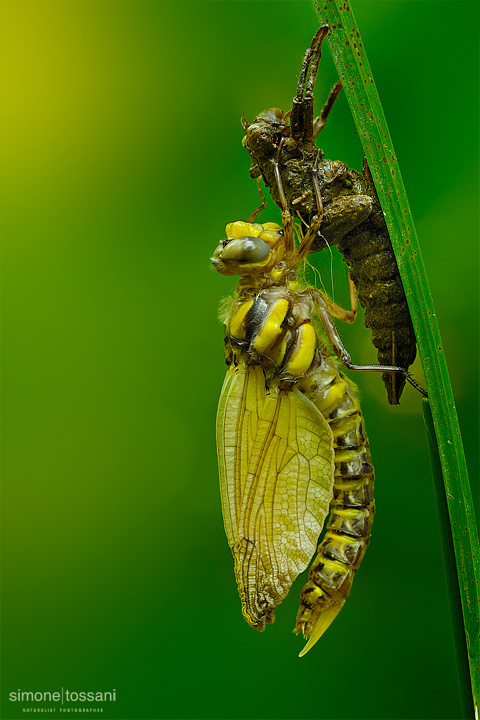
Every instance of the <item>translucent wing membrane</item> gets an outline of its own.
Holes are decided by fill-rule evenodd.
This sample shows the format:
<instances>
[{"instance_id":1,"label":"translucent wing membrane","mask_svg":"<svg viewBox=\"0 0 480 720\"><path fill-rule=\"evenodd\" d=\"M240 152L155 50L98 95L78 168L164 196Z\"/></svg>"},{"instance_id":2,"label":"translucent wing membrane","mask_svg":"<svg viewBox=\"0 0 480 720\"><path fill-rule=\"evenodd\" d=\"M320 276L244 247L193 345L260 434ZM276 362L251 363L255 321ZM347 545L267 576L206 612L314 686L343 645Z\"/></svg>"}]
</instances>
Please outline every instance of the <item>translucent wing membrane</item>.
<instances>
[{"instance_id":1,"label":"translucent wing membrane","mask_svg":"<svg viewBox=\"0 0 480 720\"><path fill-rule=\"evenodd\" d=\"M323 416L311 401L294 386L282 391L279 380L269 380L268 389L263 367L241 361L228 370L220 398L217 420L217 435L222 503L226 533L235 561L235 571L244 617L250 625L260 630L273 621L275 608L284 599L297 576L306 568L316 549L316 544L331 502L334 476L334 453L331 429Z\"/></svg>"}]
</instances>

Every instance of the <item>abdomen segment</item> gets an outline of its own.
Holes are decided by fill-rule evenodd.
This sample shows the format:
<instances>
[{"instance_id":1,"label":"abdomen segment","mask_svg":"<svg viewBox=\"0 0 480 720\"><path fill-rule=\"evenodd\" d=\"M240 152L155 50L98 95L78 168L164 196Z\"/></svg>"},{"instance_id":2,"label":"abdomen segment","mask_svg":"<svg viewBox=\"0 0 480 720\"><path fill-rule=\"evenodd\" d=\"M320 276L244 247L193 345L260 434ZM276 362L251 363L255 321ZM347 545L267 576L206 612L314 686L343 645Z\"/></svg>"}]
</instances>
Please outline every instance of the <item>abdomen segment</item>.
<instances>
[{"instance_id":1,"label":"abdomen segment","mask_svg":"<svg viewBox=\"0 0 480 720\"><path fill-rule=\"evenodd\" d=\"M333 434L335 457L334 492L331 510L325 533L310 569L308 581L302 589L295 630L310 638L300 656L305 654L319 639L341 610L351 590L353 579L368 546L375 508L373 495L374 483L374 472L372 467L365 428L359 404L350 382L332 364L331 372L314 373L304 384L303 389L322 413L330 425Z\"/></svg>"}]
</instances>

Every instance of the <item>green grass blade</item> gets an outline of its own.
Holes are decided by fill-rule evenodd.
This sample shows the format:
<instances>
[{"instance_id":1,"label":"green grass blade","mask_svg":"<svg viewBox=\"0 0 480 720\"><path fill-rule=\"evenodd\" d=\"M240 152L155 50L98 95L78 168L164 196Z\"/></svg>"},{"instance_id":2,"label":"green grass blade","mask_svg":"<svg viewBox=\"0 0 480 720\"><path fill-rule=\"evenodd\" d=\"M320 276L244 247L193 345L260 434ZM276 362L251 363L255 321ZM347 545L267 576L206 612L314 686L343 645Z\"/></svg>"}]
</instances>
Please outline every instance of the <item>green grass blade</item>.
<instances>
[{"instance_id":1,"label":"green grass blade","mask_svg":"<svg viewBox=\"0 0 480 720\"><path fill-rule=\"evenodd\" d=\"M450 526L448 507L433 421L430 403L424 398L423 403L424 418L431 461L433 481L442 547L452 621L460 698L461 704L462 718L470 718L474 717L468 658L466 646L460 594L452 536Z\"/></svg>"},{"instance_id":2,"label":"green grass blade","mask_svg":"<svg viewBox=\"0 0 480 720\"><path fill-rule=\"evenodd\" d=\"M321 25L328 24L330 28L327 40L344 88L378 193L403 282L417 338L418 346L427 385L447 502L460 594L474 705L478 714L480 687L480 643L479 632L480 610L480 551L470 487L457 414L438 325L412 216L392 143L372 74L350 3L337 0L314 2Z\"/></svg>"}]
</instances>

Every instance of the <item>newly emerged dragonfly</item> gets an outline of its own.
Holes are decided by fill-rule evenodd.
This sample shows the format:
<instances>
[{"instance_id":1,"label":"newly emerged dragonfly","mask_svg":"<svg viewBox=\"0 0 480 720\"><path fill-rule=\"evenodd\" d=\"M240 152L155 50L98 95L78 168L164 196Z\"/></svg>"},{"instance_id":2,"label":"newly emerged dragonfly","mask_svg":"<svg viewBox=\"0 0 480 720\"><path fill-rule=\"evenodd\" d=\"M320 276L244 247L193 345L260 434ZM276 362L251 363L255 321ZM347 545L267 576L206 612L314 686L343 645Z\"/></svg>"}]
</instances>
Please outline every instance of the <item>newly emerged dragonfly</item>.
<instances>
[{"instance_id":1,"label":"newly emerged dragonfly","mask_svg":"<svg viewBox=\"0 0 480 720\"><path fill-rule=\"evenodd\" d=\"M354 577L368 545L374 510L373 490L374 476L364 422L353 384L342 373L314 327L314 314L319 318L337 356L351 369L403 373L401 367L353 366L331 319L333 303L317 289L299 284L298 272L319 230L315 223L295 242L292 218L287 209L283 214L283 228L273 223L232 222L226 228L226 238L218 245L211 260L221 274L241 276L235 294L224 305L225 341L228 369L220 397L217 419L217 442L223 514L227 538L235 560L235 572L244 617L251 627L261 630L274 621L275 608L282 602L299 573L306 568L315 552L317 540L331 505L329 520L302 592L295 630L309 639L301 654L307 652L334 620L349 594Z\"/></svg>"},{"instance_id":2,"label":"newly emerged dragonfly","mask_svg":"<svg viewBox=\"0 0 480 720\"><path fill-rule=\"evenodd\" d=\"M315 118L313 90L320 61L322 42L329 29L325 26L318 31L304 57L296 93L291 110L287 114L277 108L270 108L257 115L253 123L243 122L246 134L243 143L253 162L250 173L254 177L262 177L276 203L282 208L286 205L291 213L309 226L314 220L321 220L320 232L312 243L310 253L335 244L344 257L361 303L365 309L365 325L372 330L372 342L376 346L379 364L400 366L408 370L416 355L416 340L403 287L383 214L370 173L365 160L362 173L350 169L344 162L327 160L315 142L326 121L341 88L341 82L335 85L320 115ZM383 377L390 404L398 404L405 382L405 375L385 373ZM352 322L356 311L350 314Z\"/></svg>"}]
</instances>

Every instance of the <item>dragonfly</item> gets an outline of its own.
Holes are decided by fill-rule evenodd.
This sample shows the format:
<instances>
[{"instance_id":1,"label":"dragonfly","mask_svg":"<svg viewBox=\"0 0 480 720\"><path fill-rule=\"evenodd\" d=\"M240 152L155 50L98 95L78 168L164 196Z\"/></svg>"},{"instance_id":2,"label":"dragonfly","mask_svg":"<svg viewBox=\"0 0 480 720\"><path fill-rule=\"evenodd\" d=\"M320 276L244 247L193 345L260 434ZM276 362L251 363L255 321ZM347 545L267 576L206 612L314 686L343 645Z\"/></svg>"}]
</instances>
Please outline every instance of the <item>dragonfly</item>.
<instances>
[{"instance_id":1,"label":"dragonfly","mask_svg":"<svg viewBox=\"0 0 480 720\"><path fill-rule=\"evenodd\" d=\"M282 224L236 221L226 225L226 236L217 246L210 261L220 274L240 277L235 293L222 306L222 317L225 327L225 355L228 368L221 392L217 416L217 445L224 528L234 558L235 574L245 621L261 632L274 621L276 608L285 598L297 576L311 564L307 582L302 589L295 630L308 640L300 655L304 655L317 642L344 606L369 542L374 513L374 472L365 425L355 386L339 368L339 362L354 370L405 374L400 366L354 366L332 319L339 309L322 291L301 282L303 263L318 232L318 223L313 222L306 232L295 226L292 214L284 203ZM329 352L316 327L322 327L335 354ZM330 510L325 532L317 549L318 539Z\"/></svg>"},{"instance_id":2,"label":"dragonfly","mask_svg":"<svg viewBox=\"0 0 480 720\"><path fill-rule=\"evenodd\" d=\"M257 115L252 123L243 118L244 133L243 144L252 159L251 176L263 179L277 205L283 208L286 204L291 214L308 226L316 219L322 219L317 236L312 242L309 253L334 245L338 247L349 269L352 309L344 319L352 323L356 314L356 293L365 310L364 323L372 332L372 338L380 364L400 366L408 370L416 356L416 339L400 275L383 214L366 160L361 173L351 169L343 162L328 160L315 142L324 127L341 89L341 82L335 84L318 118L314 116L314 86L320 62L322 43L328 32L328 26L322 26L304 55L296 92L291 110L286 113L277 108L270 108ZM398 404L408 375L383 373L389 404ZM421 394L427 394L417 385Z\"/></svg>"}]
</instances>

